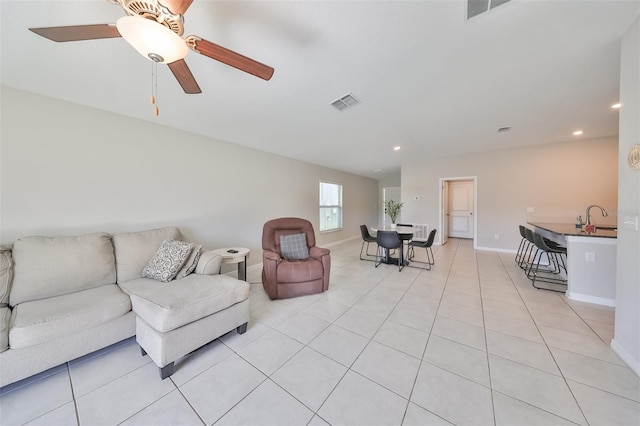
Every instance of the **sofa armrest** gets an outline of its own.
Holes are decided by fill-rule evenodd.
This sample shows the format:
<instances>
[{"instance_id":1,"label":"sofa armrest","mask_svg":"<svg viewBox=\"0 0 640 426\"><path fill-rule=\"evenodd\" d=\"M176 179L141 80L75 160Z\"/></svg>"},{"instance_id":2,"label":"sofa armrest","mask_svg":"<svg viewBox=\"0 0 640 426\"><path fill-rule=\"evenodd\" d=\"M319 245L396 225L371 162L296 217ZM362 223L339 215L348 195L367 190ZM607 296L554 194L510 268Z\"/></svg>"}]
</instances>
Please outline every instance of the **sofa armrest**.
<instances>
[{"instance_id":1,"label":"sofa armrest","mask_svg":"<svg viewBox=\"0 0 640 426\"><path fill-rule=\"evenodd\" d=\"M220 273L220 269L222 261L222 256L215 254L213 250L209 251L203 251L194 272L198 274L207 275L215 275Z\"/></svg>"}]
</instances>

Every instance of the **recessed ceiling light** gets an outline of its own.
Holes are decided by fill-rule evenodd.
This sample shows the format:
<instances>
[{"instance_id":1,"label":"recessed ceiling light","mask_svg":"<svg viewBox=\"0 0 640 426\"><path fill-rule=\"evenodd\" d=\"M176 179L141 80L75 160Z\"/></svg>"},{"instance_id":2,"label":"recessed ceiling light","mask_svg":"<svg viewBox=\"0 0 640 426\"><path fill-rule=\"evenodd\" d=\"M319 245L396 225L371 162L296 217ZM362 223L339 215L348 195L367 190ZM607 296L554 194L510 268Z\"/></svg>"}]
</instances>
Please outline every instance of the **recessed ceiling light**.
<instances>
[{"instance_id":1,"label":"recessed ceiling light","mask_svg":"<svg viewBox=\"0 0 640 426\"><path fill-rule=\"evenodd\" d=\"M616 103L610 106L612 107L610 108L615 109L619 109L621 107L621 103Z\"/></svg>"},{"instance_id":2,"label":"recessed ceiling light","mask_svg":"<svg viewBox=\"0 0 640 426\"><path fill-rule=\"evenodd\" d=\"M574 136L578 136L583 134L583 131L581 130L577 130L572 133Z\"/></svg>"},{"instance_id":3,"label":"recessed ceiling light","mask_svg":"<svg viewBox=\"0 0 640 426\"><path fill-rule=\"evenodd\" d=\"M382 170L383 169L379 168L372 171L375 173L378 173L382 171Z\"/></svg>"},{"instance_id":4,"label":"recessed ceiling light","mask_svg":"<svg viewBox=\"0 0 640 426\"><path fill-rule=\"evenodd\" d=\"M400 150L400 146L396 146L393 148L395 151L399 151Z\"/></svg>"}]
</instances>

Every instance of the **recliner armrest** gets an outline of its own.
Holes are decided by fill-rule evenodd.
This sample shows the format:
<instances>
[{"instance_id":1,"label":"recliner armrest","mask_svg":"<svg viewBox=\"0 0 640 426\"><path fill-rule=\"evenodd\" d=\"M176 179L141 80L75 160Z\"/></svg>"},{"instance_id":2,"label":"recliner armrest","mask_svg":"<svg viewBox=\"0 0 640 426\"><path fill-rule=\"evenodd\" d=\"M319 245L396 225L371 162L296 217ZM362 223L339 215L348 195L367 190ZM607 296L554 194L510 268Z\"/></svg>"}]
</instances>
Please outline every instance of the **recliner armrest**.
<instances>
[{"instance_id":1,"label":"recliner armrest","mask_svg":"<svg viewBox=\"0 0 640 426\"><path fill-rule=\"evenodd\" d=\"M220 269L222 261L222 256L215 254L213 250L209 251L203 251L201 255L195 270L194 273L205 275L215 275L220 273Z\"/></svg>"},{"instance_id":2,"label":"recliner armrest","mask_svg":"<svg viewBox=\"0 0 640 426\"><path fill-rule=\"evenodd\" d=\"M323 256L328 255L330 254L330 250L325 248L322 248L315 246L309 248L309 252L310 256L311 257L319 259Z\"/></svg>"},{"instance_id":3,"label":"recliner armrest","mask_svg":"<svg viewBox=\"0 0 640 426\"><path fill-rule=\"evenodd\" d=\"M282 258L278 253L265 249L263 249L263 258L269 260L278 261L282 260Z\"/></svg>"}]
</instances>

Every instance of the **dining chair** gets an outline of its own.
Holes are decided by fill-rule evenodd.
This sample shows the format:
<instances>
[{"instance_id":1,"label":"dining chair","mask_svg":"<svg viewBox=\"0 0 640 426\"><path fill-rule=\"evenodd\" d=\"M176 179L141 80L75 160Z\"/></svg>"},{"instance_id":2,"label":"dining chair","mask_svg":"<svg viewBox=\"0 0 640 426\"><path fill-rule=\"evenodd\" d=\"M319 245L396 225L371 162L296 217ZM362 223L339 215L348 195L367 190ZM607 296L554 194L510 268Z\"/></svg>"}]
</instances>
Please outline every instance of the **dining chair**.
<instances>
[{"instance_id":1,"label":"dining chair","mask_svg":"<svg viewBox=\"0 0 640 426\"><path fill-rule=\"evenodd\" d=\"M436 229L432 229L429 234L428 238L424 241L420 240L414 240L409 243L410 248L409 259L416 263L422 263L425 265L423 269L430 270L431 266L435 264L435 261L432 249L434 242L436 234ZM414 261L413 258L415 254L414 249L415 247L421 248L425 248L427 257L427 262L418 261Z\"/></svg>"},{"instance_id":2,"label":"dining chair","mask_svg":"<svg viewBox=\"0 0 640 426\"><path fill-rule=\"evenodd\" d=\"M365 252L366 256L375 256L375 254L369 254L368 251L370 243L376 243L376 237L370 235L367 225L360 225L361 235L363 240L360 253L360 260L375 261L374 259L363 258L362 255L364 248L365 242L367 247Z\"/></svg>"},{"instance_id":3,"label":"dining chair","mask_svg":"<svg viewBox=\"0 0 640 426\"><path fill-rule=\"evenodd\" d=\"M376 254L376 261L375 265L376 269L383 262L383 258L390 259L389 251L393 249L399 249L400 251L399 257L397 261L400 272L404 267L403 244L396 231L377 231L376 240L378 247Z\"/></svg>"},{"instance_id":4,"label":"dining chair","mask_svg":"<svg viewBox=\"0 0 640 426\"><path fill-rule=\"evenodd\" d=\"M409 249L409 244L413 239L413 233L409 238L403 237L405 238L401 237L402 242L405 244L406 244L407 254ZM398 223L397 226L400 227L413 228L413 224L402 224Z\"/></svg>"}]
</instances>

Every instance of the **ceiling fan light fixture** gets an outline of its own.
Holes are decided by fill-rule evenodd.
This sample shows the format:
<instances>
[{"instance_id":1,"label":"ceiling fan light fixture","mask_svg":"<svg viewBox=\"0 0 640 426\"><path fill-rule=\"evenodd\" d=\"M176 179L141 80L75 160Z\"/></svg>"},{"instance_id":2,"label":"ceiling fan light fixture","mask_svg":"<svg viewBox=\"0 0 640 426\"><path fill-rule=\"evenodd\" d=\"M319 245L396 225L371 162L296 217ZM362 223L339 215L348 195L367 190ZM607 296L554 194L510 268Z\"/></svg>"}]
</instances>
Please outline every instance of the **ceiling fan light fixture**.
<instances>
[{"instance_id":1,"label":"ceiling fan light fixture","mask_svg":"<svg viewBox=\"0 0 640 426\"><path fill-rule=\"evenodd\" d=\"M188 49L185 41L178 35L170 29L155 21L145 18L137 16L126 16L121 18L116 22L116 26L121 36L143 56L155 62L166 63L171 63L184 58L188 54Z\"/></svg>"}]
</instances>

